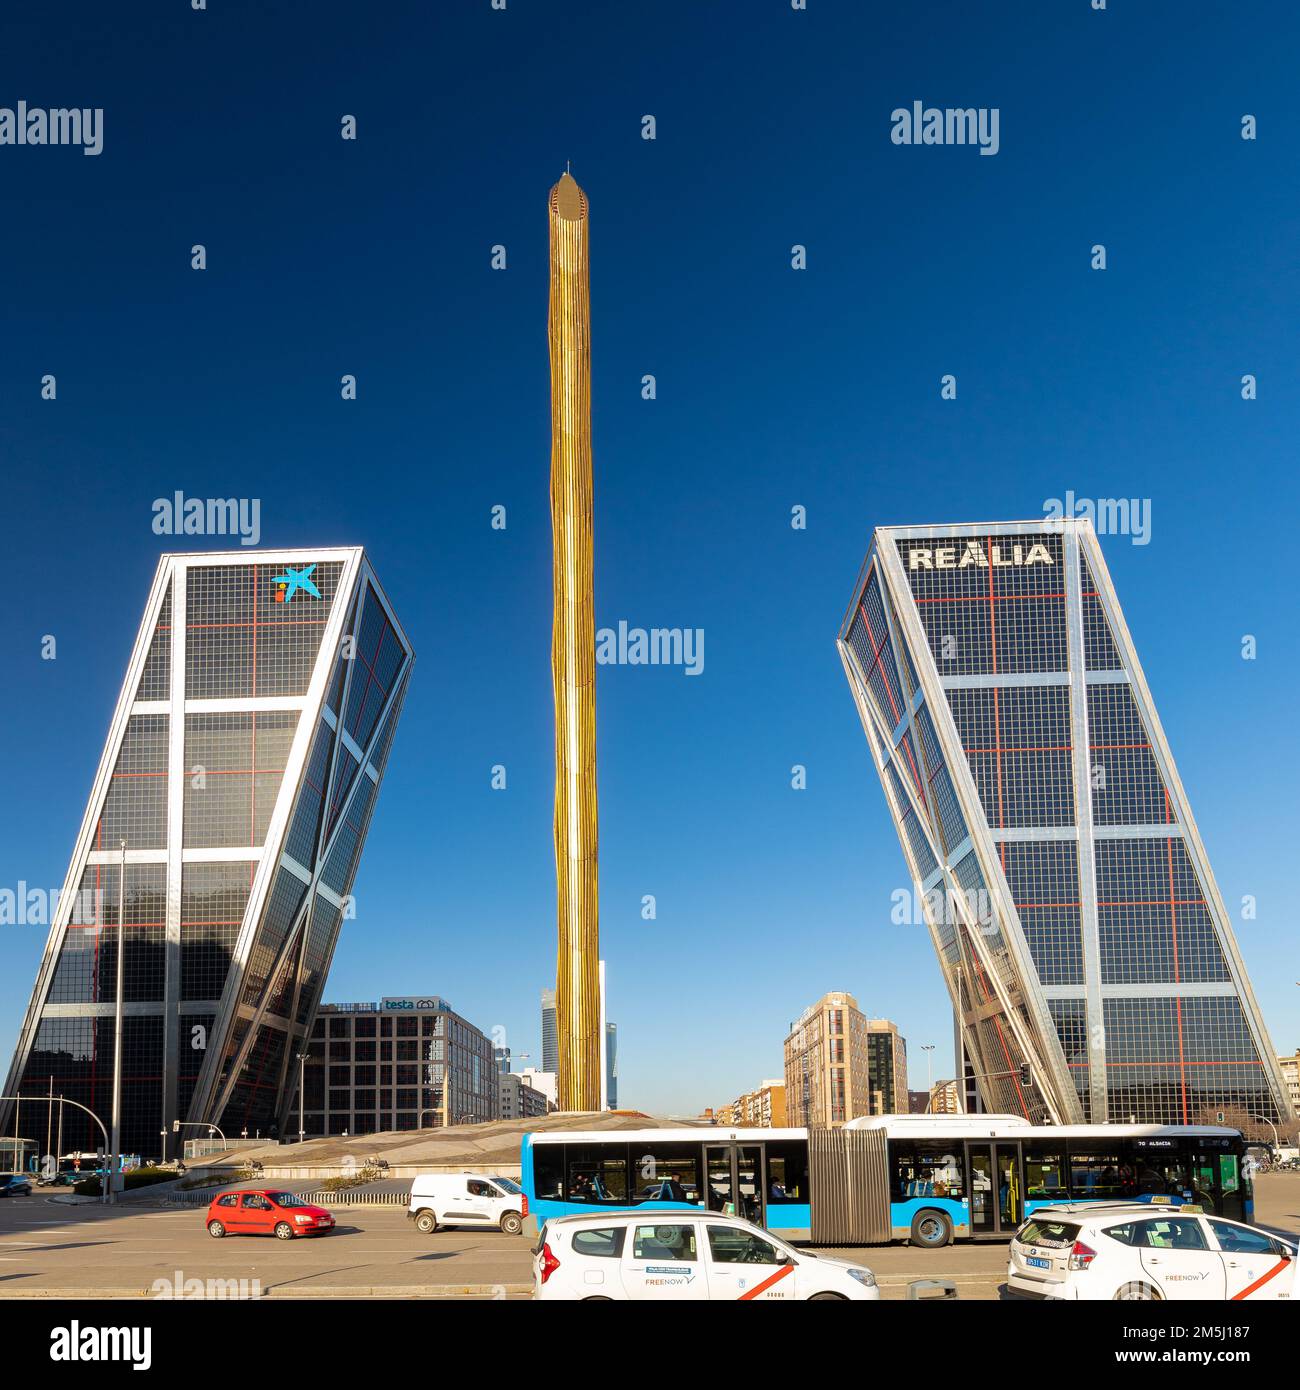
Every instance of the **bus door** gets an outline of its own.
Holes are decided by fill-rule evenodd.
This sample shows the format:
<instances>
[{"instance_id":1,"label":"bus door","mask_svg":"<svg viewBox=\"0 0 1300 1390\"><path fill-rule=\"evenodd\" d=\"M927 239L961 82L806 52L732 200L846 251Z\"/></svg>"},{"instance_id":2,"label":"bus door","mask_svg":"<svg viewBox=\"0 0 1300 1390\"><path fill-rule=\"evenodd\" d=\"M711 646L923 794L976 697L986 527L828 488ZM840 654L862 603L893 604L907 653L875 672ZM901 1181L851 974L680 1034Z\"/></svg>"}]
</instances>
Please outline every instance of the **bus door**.
<instances>
[{"instance_id":1,"label":"bus door","mask_svg":"<svg viewBox=\"0 0 1300 1390\"><path fill-rule=\"evenodd\" d=\"M1229 1141L1209 1141L1205 1148L1194 1140L1192 1151L1192 1184L1194 1198L1216 1214L1231 1220L1249 1221L1253 1215L1246 1208L1248 1194L1245 1190L1246 1180L1242 1172L1240 1153L1233 1151Z\"/></svg>"},{"instance_id":2,"label":"bus door","mask_svg":"<svg viewBox=\"0 0 1300 1390\"><path fill-rule=\"evenodd\" d=\"M765 1149L763 1144L738 1143L740 1144L705 1145L705 1202L707 1210L733 1213L760 1225L765 1225L766 1205L766 1172Z\"/></svg>"},{"instance_id":3,"label":"bus door","mask_svg":"<svg viewBox=\"0 0 1300 1390\"><path fill-rule=\"evenodd\" d=\"M966 1149L972 1236L1010 1236L1024 1218L1023 1194L1024 1190L1020 1146L1019 1142L967 1142Z\"/></svg>"}]
</instances>

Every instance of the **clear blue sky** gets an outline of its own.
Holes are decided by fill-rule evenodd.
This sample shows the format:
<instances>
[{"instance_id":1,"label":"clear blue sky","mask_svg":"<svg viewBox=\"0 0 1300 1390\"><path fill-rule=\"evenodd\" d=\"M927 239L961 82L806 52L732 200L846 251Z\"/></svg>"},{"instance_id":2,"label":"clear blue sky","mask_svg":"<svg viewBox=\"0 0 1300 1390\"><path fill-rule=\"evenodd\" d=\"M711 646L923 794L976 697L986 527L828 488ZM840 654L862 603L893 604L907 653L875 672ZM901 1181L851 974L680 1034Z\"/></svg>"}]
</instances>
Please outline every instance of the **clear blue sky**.
<instances>
[{"instance_id":1,"label":"clear blue sky","mask_svg":"<svg viewBox=\"0 0 1300 1390\"><path fill-rule=\"evenodd\" d=\"M419 656L327 999L436 991L485 1029L503 1025L516 1052L539 1053L538 993L554 972L545 194L569 159L592 204L597 623L704 628L706 672L604 666L598 683L602 928L626 1103L680 1113L724 1100L779 1070L786 1024L826 989L841 988L902 1026L923 1086L922 1043L937 1043L935 1076L951 1073L951 1017L925 932L888 921L905 868L833 645L873 525L1038 515L1062 494L1150 498L1152 542L1102 541L1226 900L1260 904L1238 935L1278 1048L1300 1045L1294 895L1297 640L1288 525L1297 510L1297 15L1290 5L1066 0L888 6L841 0L623 5L532 0L302 5L172 1L142 10L78 2L6 16L0 28L0 104L103 106L104 152L0 147L4 332L0 339L0 426L10 590L0 612L6 678L0 686L0 887L60 885L157 554L151 502L170 493L261 498L264 545L366 544ZM1001 151L892 145L889 112L912 103L999 108ZM43 929L5 926L0 1046L11 1048L45 939ZM342 374L358 376L359 400L340 400ZM57 374L58 401L39 400L44 373ZM958 376L958 400L940 401L942 374ZM1259 140L1240 139L1242 114L1258 116ZM338 138L343 114L358 117L356 143ZM209 269L190 270L192 244L207 246ZM642 374L657 375L658 400L641 400ZM808 270L790 269L792 244L807 246Z\"/></svg>"}]
</instances>

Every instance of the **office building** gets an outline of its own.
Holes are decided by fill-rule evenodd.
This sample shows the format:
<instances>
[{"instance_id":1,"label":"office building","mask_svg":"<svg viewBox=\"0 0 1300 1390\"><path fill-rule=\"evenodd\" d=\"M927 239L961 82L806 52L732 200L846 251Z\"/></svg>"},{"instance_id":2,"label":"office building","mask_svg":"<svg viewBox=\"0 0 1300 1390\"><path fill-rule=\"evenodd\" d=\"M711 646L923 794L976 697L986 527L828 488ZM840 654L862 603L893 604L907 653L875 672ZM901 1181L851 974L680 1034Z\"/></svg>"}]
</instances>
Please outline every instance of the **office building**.
<instances>
[{"instance_id":1,"label":"office building","mask_svg":"<svg viewBox=\"0 0 1300 1390\"><path fill-rule=\"evenodd\" d=\"M305 1068L304 1131L309 1136L411 1130L491 1121L496 1118L499 1080L490 1039L437 996L402 996L366 1003L327 1004L320 1008L311 1036ZM298 1115L295 1074L290 1125L296 1132Z\"/></svg>"},{"instance_id":2,"label":"office building","mask_svg":"<svg viewBox=\"0 0 1300 1390\"><path fill-rule=\"evenodd\" d=\"M845 993L826 994L807 1009L793 1025L784 1045L785 1097L790 1126L835 1127L850 1119L870 1114L870 1080L867 1044L867 1021L852 995Z\"/></svg>"},{"instance_id":3,"label":"office building","mask_svg":"<svg viewBox=\"0 0 1300 1390\"><path fill-rule=\"evenodd\" d=\"M1279 1056L1278 1061L1279 1068L1292 1108L1293 1114L1300 1114L1300 1048L1295 1054L1288 1056Z\"/></svg>"},{"instance_id":4,"label":"office building","mask_svg":"<svg viewBox=\"0 0 1300 1390\"><path fill-rule=\"evenodd\" d=\"M298 1051L309 1034L343 921L354 914L352 886L414 659L410 645L361 548L165 555L159 560L3 1094L61 1094L88 1107L108 1125L111 1109L119 897L123 908L124 958L122 1146L148 1157L215 1122L231 1133L283 1129ZM99 1148L101 1132L88 1115L65 1108L64 1150Z\"/></svg>"},{"instance_id":5,"label":"office building","mask_svg":"<svg viewBox=\"0 0 1300 1390\"><path fill-rule=\"evenodd\" d=\"M742 1094L733 1102L717 1108L714 1113L717 1121L733 1127L781 1128L787 1125L785 1082L778 1078L762 1080L754 1090Z\"/></svg>"},{"instance_id":6,"label":"office building","mask_svg":"<svg viewBox=\"0 0 1300 1390\"><path fill-rule=\"evenodd\" d=\"M500 1075L508 1075L511 1071L511 1048L498 1046L494 1048L494 1063Z\"/></svg>"},{"instance_id":7,"label":"office building","mask_svg":"<svg viewBox=\"0 0 1300 1390\"><path fill-rule=\"evenodd\" d=\"M954 1080L941 1080L934 1083L929 1094L928 1112L934 1114L960 1114L960 1097L958 1083Z\"/></svg>"},{"instance_id":8,"label":"office building","mask_svg":"<svg viewBox=\"0 0 1300 1390\"><path fill-rule=\"evenodd\" d=\"M867 1019L865 1043L867 1054L870 1113L875 1115L907 1113L908 1105L906 1042L893 1022L882 1019Z\"/></svg>"},{"instance_id":9,"label":"office building","mask_svg":"<svg viewBox=\"0 0 1300 1390\"><path fill-rule=\"evenodd\" d=\"M558 1108L558 1095L557 1078L555 1073L533 1068L523 1068L517 1073L526 1084L544 1095L552 1109Z\"/></svg>"},{"instance_id":10,"label":"office building","mask_svg":"<svg viewBox=\"0 0 1300 1390\"><path fill-rule=\"evenodd\" d=\"M605 1022L605 1086L606 1092L605 1107L608 1111L618 1109L618 1046L617 1025L611 1022Z\"/></svg>"},{"instance_id":11,"label":"office building","mask_svg":"<svg viewBox=\"0 0 1300 1390\"><path fill-rule=\"evenodd\" d=\"M841 658L915 889L917 926L928 930L942 969L974 1083L988 1111L1022 1114L1034 1122L1205 1122L1226 1109L1289 1121L1292 1108L1217 885L1095 534L1087 521L1030 521L877 529L839 636ZM1195 680L1197 634L1189 628L1179 678ZM1187 553L1168 547L1148 563L1183 565ZM1168 621L1183 622L1194 604L1194 587ZM1213 583L1212 569L1188 574L1192 585ZM1226 730L1222 708L1205 715Z\"/></svg>"},{"instance_id":12,"label":"office building","mask_svg":"<svg viewBox=\"0 0 1300 1390\"><path fill-rule=\"evenodd\" d=\"M552 1074L558 1073L558 1041L556 1017L556 999L554 990L542 990L541 998L542 1071Z\"/></svg>"},{"instance_id":13,"label":"office building","mask_svg":"<svg viewBox=\"0 0 1300 1390\"><path fill-rule=\"evenodd\" d=\"M528 1119L546 1115L551 1107L546 1094L529 1085L519 1074L507 1073L498 1076L498 1118L502 1120Z\"/></svg>"}]
</instances>

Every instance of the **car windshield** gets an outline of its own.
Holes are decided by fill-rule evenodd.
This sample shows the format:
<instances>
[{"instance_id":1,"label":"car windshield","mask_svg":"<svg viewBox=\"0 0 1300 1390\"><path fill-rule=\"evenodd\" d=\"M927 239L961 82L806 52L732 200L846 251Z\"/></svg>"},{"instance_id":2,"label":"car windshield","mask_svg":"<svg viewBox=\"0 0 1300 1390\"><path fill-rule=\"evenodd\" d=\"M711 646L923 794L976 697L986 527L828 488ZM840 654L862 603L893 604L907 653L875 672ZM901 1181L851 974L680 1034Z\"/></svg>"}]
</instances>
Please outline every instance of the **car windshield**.
<instances>
[{"instance_id":1,"label":"car windshield","mask_svg":"<svg viewBox=\"0 0 1300 1390\"><path fill-rule=\"evenodd\" d=\"M1021 1244L1034 1244L1057 1248L1073 1243L1079 1235L1079 1225L1046 1219L1035 1219L1027 1222L1021 1229L1016 1238Z\"/></svg>"},{"instance_id":2,"label":"car windshield","mask_svg":"<svg viewBox=\"0 0 1300 1390\"><path fill-rule=\"evenodd\" d=\"M300 1200L296 1195L288 1192L277 1192L273 1191L266 1194L271 1201L280 1207L294 1207L309 1205Z\"/></svg>"},{"instance_id":3,"label":"car windshield","mask_svg":"<svg viewBox=\"0 0 1300 1390\"><path fill-rule=\"evenodd\" d=\"M519 1184L510 1178L493 1175L491 1180L509 1194L520 1194L523 1190Z\"/></svg>"}]
</instances>

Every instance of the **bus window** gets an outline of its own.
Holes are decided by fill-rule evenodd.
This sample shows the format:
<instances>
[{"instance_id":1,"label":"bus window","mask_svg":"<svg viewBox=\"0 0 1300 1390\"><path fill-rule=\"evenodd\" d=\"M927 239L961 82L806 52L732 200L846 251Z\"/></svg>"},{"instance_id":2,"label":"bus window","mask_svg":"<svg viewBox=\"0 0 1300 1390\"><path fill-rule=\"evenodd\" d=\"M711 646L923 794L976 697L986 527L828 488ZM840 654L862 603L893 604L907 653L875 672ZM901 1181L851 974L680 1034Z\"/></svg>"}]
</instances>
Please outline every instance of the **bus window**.
<instances>
[{"instance_id":1,"label":"bus window","mask_svg":"<svg viewBox=\"0 0 1300 1390\"><path fill-rule=\"evenodd\" d=\"M1188 1195L1191 1190L1182 1158L1169 1154L1136 1152L1135 1157L1135 1190L1138 1195Z\"/></svg>"},{"instance_id":2,"label":"bus window","mask_svg":"<svg viewBox=\"0 0 1300 1390\"><path fill-rule=\"evenodd\" d=\"M631 1151L631 1189L635 1201L668 1200L698 1204L700 1199L700 1148L697 1143L657 1143L633 1144Z\"/></svg>"},{"instance_id":3,"label":"bus window","mask_svg":"<svg viewBox=\"0 0 1300 1390\"><path fill-rule=\"evenodd\" d=\"M895 1202L917 1197L942 1197L961 1199L965 1194L962 1162L960 1156L939 1141L927 1143L916 1141L909 1144L890 1144L891 1191Z\"/></svg>"},{"instance_id":4,"label":"bus window","mask_svg":"<svg viewBox=\"0 0 1300 1390\"><path fill-rule=\"evenodd\" d=\"M1071 1144L1070 1149L1070 1196L1077 1200L1111 1200L1133 1196L1136 1192L1132 1167L1112 1150L1095 1150Z\"/></svg>"},{"instance_id":5,"label":"bus window","mask_svg":"<svg viewBox=\"0 0 1300 1390\"><path fill-rule=\"evenodd\" d=\"M564 1146L560 1144L535 1144L531 1149L535 1192L536 1198L557 1200L563 1197L563 1168Z\"/></svg>"},{"instance_id":6,"label":"bus window","mask_svg":"<svg viewBox=\"0 0 1300 1390\"><path fill-rule=\"evenodd\" d=\"M625 1203L628 1197L626 1149L620 1146L565 1145L567 1171L565 1196L568 1201L594 1204Z\"/></svg>"},{"instance_id":7,"label":"bus window","mask_svg":"<svg viewBox=\"0 0 1300 1390\"><path fill-rule=\"evenodd\" d=\"M807 1149L806 1142L801 1141L769 1142L766 1149L768 1172L768 1205L807 1203L809 1199Z\"/></svg>"},{"instance_id":8,"label":"bus window","mask_svg":"<svg viewBox=\"0 0 1300 1390\"><path fill-rule=\"evenodd\" d=\"M1065 1156L1062 1151L1041 1150L1035 1145L1026 1144L1024 1148L1024 1166L1026 1186L1026 1197L1030 1199L1063 1199L1068 1197Z\"/></svg>"}]
</instances>

